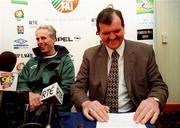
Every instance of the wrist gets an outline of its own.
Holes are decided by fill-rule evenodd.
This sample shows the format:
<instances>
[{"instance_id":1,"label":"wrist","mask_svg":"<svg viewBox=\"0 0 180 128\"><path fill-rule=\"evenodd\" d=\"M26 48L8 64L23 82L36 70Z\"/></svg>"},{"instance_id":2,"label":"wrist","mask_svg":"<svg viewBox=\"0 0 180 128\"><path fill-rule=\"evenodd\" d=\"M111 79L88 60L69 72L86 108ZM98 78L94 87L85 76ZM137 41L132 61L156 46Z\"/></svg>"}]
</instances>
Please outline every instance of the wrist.
<instances>
[{"instance_id":1,"label":"wrist","mask_svg":"<svg viewBox=\"0 0 180 128\"><path fill-rule=\"evenodd\" d=\"M86 101L84 101L81 106L83 107L81 108L83 108L89 104L91 102L88 100Z\"/></svg>"},{"instance_id":2,"label":"wrist","mask_svg":"<svg viewBox=\"0 0 180 128\"><path fill-rule=\"evenodd\" d=\"M152 97L153 99L154 100L159 103L160 103L160 100L156 97Z\"/></svg>"}]
</instances>

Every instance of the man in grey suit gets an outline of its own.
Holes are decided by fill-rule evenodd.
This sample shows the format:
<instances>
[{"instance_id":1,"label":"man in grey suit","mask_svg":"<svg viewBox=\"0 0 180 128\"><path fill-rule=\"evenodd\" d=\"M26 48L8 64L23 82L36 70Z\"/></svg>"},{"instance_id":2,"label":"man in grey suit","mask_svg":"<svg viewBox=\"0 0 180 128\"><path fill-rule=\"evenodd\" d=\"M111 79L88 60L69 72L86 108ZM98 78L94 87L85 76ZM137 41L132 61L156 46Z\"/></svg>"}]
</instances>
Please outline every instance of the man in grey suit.
<instances>
[{"instance_id":1,"label":"man in grey suit","mask_svg":"<svg viewBox=\"0 0 180 128\"><path fill-rule=\"evenodd\" d=\"M134 118L134 122L143 124L148 123L154 124L159 116L160 112L165 106L168 96L168 87L164 82L159 71L156 63L153 49L151 45L149 45L124 39L125 30L124 27L125 27L123 17L120 11L115 9L109 8L104 9L98 14L96 22L97 32L101 39L101 44L97 46L87 49L84 54L82 63L75 82L71 89L71 94L72 100L75 106L78 111L82 111L85 117L90 120L96 120L102 122L108 121L108 112L110 112L110 106L106 106L107 80L108 74L110 69L111 61L111 55L114 50L119 54L118 65L119 82L118 83L118 112L130 112L135 111Z\"/></svg>"}]
</instances>

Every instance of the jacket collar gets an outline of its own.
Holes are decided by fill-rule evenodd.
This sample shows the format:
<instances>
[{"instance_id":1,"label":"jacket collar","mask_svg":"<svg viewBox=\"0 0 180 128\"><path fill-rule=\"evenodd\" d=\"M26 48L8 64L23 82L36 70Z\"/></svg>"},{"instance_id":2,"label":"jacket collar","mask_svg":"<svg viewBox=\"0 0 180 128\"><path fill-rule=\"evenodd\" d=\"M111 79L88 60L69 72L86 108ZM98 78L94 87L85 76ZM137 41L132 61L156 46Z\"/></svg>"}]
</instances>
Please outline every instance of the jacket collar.
<instances>
[{"instance_id":1,"label":"jacket collar","mask_svg":"<svg viewBox=\"0 0 180 128\"><path fill-rule=\"evenodd\" d=\"M58 58L62 58L63 55L64 57L64 55L69 53L69 51L63 46L58 45L54 45L56 51L58 52L56 57ZM43 56L39 48L40 47L37 47L32 49L34 53L37 57L41 57L42 59Z\"/></svg>"}]
</instances>

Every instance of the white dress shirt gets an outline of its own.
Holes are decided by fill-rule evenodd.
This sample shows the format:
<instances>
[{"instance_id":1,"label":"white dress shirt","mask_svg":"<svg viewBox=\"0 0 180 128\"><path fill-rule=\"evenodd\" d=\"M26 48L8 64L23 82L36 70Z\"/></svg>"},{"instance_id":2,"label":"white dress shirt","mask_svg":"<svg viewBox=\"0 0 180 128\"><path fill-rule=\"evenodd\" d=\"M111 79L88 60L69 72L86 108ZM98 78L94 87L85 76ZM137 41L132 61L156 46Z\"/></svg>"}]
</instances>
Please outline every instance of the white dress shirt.
<instances>
[{"instance_id":1,"label":"white dress shirt","mask_svg":"<svg viewBox=\"0 0 180 128\"><path fill-rule=\"evenodd\" d=\"M124 75L124 58L123 54L125 45L124 41L123 41L119 48L116 49L117 53L119 54L118 65L118 69L119 81L118 96L118 112L127 112L131 110L132 110L133 107L132 102L129 97L127 89L125 82ZM108 73L109 75L109 71L111 66L111 57L113 50L109 48L106 46L107 51L109 56L108 59Z\"/></svg>"}]
</instances>

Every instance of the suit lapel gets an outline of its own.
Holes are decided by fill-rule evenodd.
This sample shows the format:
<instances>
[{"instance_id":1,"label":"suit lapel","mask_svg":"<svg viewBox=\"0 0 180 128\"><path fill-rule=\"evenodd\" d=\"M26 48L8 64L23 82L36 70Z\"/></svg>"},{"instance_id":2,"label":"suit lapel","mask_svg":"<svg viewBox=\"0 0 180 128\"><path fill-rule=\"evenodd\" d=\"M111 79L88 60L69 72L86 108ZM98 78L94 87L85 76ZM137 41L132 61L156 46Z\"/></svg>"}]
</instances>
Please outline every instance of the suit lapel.
<instances>
[{"instance_id":1,"label":"suit lapel","mask_svg":"<svg viewBox=\"0 0 180 128\"><path fill-rule=\"evenodd\" d=\"M102 87L103 91L102 89L104 96L106 92L106 86L107 82L106 84L107 74L107 62L108 54L104 45L103 44L99 51L97 57L98 55L97 66L96 64L97 68L95 68L99 71L97 72L100 79L100 80Z\"/></svg>"},{"instance_id":2,"label":"suit lapel","mask_svg":"<svg viewBox=\"0 0 180 128\"><path fill-rule=\"evenodd\" d=\"M124 58L124 76L126 85L130 96L132 95L131 90L132 90L131 87L131 83L132 79L133 71L135 60L134 51L132 43L129 41L125 40ZM106 91L107 79L107 62L108 54L106 49L104 45L103 44L99 51L97 55L98 57L96 65L96 69L98 69L97 71L97 75L99 76L102 87L103 90L102 90L105 96Z\"/></svg>"},{"instance_id":3,"label":"suit lapel","mask_svg":"<svg viewBox=\"0 0 180 128\"><path fill-rule=\"evenodd\" d=\"M132 90L131 87L131 83L132 79L133 71L135 60L134 52L132 43L128 42L130 41L125 40L125 44L124 55L124 76L126 85L130 96L132 95L131 90Z\"/></svg>"}]
</instances>

